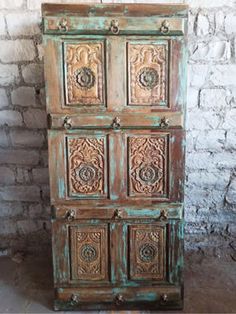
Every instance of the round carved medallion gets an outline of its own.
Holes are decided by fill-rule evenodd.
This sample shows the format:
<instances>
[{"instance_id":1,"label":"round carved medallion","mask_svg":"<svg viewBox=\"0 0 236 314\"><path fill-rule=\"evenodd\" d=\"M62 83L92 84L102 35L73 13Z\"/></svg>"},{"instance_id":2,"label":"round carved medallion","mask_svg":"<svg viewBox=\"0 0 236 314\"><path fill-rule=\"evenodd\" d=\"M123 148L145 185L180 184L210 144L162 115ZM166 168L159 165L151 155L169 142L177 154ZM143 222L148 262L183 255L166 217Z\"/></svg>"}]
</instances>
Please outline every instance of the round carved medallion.
<instances>
[{"instance_id":1,"label":"round carved medallion","mask_svg":"<svg viewBox=\"0 0 236 314\"><path fill-rule=\"evenodd\" d=\"M139 249L139 258L144 262L149 262L153 261L157 254L157 250L155 246L150 243L144 243Z\"/></svg>"},{"instance_id":2,"label":"round carved medallion","mask_svg":"<svg viewBox=\"0 0 236 314\"><path fill-rule=\"evenodd\" d=\"M76 169L76 175L79 180L81 180L86 183L90 182L95 179L96 175L96 168L95 168L91 165L85 164L81 164L79 168Z\"/></svg>"},{"instance_id":3,"label":"round carved medallion","mask_svg":"<svg viewBox=\"0 0 236 314\"><path fill-rule=\"evenodd\" d=\"M158 174L158 169L156 168L151 165L144 165L139 171L139 176L142 181L147 184L152 184L156 181L157 181L159 177Z\"/></svg>"},{"instance_id":4,"label":"round carved medallion","mask_svg":"<svg viewBox=\"0 0 236 314\"><path fill-rule=\"evenodd\" d=\"M139 84L141 88L151 90L149 89L153 89L158 83L159 77L158 73L154 68L148 67L143 67L139 72L137 78Z\"/></svg>"},{"instance_id":5,"label":"round carved medallion","mask_svg":"<svg viewBox=\"0 0 236 314\"><path fill-rule=\"evenodd\" d=\"M76 86L81 89L89 89L94 86L95 82L95 77L94 73L90 68L86 67L82 67L75 71L75 78Z\"/></svg>"},{"instance_id":6,"label":"round carved medallion","mask_svg":"<svg viewBox=\"0 0 236 314\"><path fill-rule=\"evenodd\" d=\"M85 261L85 262L89 262L90 263L96 260L98 256L97 254L97 250L91 245L90 244L86 244L82 246L80 251L80 255L81 259Z\"/></svg>"}]
</instances>

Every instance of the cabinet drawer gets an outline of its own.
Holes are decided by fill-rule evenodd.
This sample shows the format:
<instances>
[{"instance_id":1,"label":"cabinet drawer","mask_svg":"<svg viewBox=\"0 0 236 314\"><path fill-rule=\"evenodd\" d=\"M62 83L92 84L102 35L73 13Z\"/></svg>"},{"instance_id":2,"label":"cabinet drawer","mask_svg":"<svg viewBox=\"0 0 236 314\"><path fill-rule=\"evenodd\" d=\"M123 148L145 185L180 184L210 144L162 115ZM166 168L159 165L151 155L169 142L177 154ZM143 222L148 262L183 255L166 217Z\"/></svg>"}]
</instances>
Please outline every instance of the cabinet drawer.
<instances>
[{"instance_id":1,"label":"cabinet drawer","mask_svg":"<svg viewBox=\"0 0 236 314\"><path fill-rule=\"evenodd\" d=\"M91 288L60 288L56 289L56 299L54 305L56 310L65 310L63 309L72 310L88 310L111 309L120 310L135 309L139 310L141 309L145 310L150 309L182 309L182 297L183 299L182 291L180 286L162 287L149 287L115 287L111 288L107 287Z\"/></svg>"},{"instance_id":2,"label":"cabinet drawer","mask_svg":"<svg viewBox=\"0 0 236 314\"><path fill-rule=\"evenodd\" d=\"M54 282L57 287L64 286L70 287L79 285L86 286L113 286L119 283L125 286L162 285L181 284L181 275L183 263L182 256L183 224L177 220L172 220L157 222L152 219L134 219L132 220L122 219L118 221L102 220L76 220L72 222L64 223L60 221L53 221L53 246L54 268Z\"/></svg>"},{"instance_id":3,"label":"cabinet drawer","mask_svg":"<svg viewBox=\"0 0 236 314\"><path fill-rule=\"evenodd\" d=\"M152 205L146 207L138 205L123 205L115 206L115 204L112 204L105 207L99 206L93 207L91 206L89 207L85 205L84 206L68 205L63 204L61 205L52 206L52 218L59 219L65 222L80 219L95 219L117 221L124 219L152 219L157 221L163 219L163 220L170 219L183 219L183 204L173 203L162 203L164 204Z\"/></svg>"}]
</instances>

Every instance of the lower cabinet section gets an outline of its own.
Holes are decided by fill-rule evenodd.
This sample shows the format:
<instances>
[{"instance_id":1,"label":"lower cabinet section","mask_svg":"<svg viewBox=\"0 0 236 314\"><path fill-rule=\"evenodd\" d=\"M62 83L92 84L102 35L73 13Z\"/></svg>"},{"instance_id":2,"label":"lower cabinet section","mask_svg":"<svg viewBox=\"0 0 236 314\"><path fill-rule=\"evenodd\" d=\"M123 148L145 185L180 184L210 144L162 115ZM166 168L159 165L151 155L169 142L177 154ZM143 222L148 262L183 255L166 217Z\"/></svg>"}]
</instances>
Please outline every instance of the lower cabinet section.
<instances>
[{"instance_id":1,"label":"lower cabinet section","mask_svg":"<svg viewBox=\"0 0 236 314\"><path fill-rule=\"evenodd\" d=\"M75 288L60 288L56 289L56 296L54 306L55 310L91 310L114 309L120 310L135 309L141 310L154 309L182 309L183 296L181 287L169 286L163 286L155 287L152 286L148 287L117 287Z\"/></svg>"},{"instance_id":2,"label":"lower cabinet section","mask_svg":"<svg viewBox=\"0 0 236 314\"><path fill-rule=\"evenodd\" d=\"M96 220L76 220L69 222L58 220L53 221L53 248L54 270L54 281L57 294L56 308L60 309L67 308L102 308L121 306L126 303L125 309L130 303L130 308L135 307L134 302L150 302L155 309L159 306L175 307L181 304L181 293L183 258L182 250L183 234L183 225L181 220L169 220L157 222L153 219L113 220ZM103 302L106 306L102 306Z\"/></svg>"}]
</instances>

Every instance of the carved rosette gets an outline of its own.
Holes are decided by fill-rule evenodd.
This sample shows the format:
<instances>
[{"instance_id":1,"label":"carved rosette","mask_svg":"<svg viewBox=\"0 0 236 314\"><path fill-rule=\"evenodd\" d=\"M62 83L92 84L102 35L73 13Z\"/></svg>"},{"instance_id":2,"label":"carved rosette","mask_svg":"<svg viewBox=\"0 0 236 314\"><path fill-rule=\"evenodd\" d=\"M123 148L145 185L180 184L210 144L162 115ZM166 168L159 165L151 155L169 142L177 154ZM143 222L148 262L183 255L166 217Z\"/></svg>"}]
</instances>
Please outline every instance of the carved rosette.
<instances>
[{"instance_id":1,"label":"carved rosette","mask_svg":"<svg viewBox=\"0 0 236 314\"><path fill-rule=\"evenodd\" d=\"M94 42L82 41L76 44L69 43L65 44L65 75L66 103L69 105L77 104L86 105L104 105L104 42Z\"/></svg>"},{"instance_id":2,"label":"carved rosette","mask_svg":"<svg viewBox=\"0 0 236 314\"><path fill-rule=\"evenodd\" d=\"M167 44L142 44L128 43L128 62L129 98L128 105L147 105L151 106L155 105L162 106L167 106L168 77L168 59Z\"/></svg>"},{"instance_id":3,"label":"carved rosette","mask_svg":"<svg viewBox=\"0 0 236 314\"><path fill-rule=\"evenodd\" d=\"M168 151L167 149L168 145L168 141L166 136L141 136L139 137L135 136L133 137L129 137L128 147L129 163L129 195L138 197L139 196L145 197L149 197L153 196L162 197L166 196L167 190L167 173Z\"/></svg>"},{"instance_id":4,"label":"carved rosette","mask_svg":"<svg viewBox=\"0 0 236 314\"><path fill-rule=\"evenodd\" d=\"M106 263L107 265L107 227L74 227L74 225L71 229L72 261L72 275L73 279L90 280L101 280L106 278L107 274Z\"/></svg>"},{"instance_id":5,"label":"carved rosette","mask_svg":"<svg viewBox=\"0 0 236 314\"><path fill-rule=\"evenodd\" d=\"M130 279L149 279L164 280L164 232L163 227L138 225L130 226Z\"/></svg>"},{"instance_id":6,"label":"carved rosette","mask_svg":"<svg viewBox=\"0 0 236 314\"><path fill-rule=\"evenodd\" d=\"M105 182L105 171L106 166L105 155L106 154L105 149L106 142L104 137L88 138L90 137L82 138L77 138L68 138L67 142L68 160L68 175L69 193L71 196L82 195L87 196L93 195L98 196L102 196L106 195Z\"/></svg>"}]
</instances>

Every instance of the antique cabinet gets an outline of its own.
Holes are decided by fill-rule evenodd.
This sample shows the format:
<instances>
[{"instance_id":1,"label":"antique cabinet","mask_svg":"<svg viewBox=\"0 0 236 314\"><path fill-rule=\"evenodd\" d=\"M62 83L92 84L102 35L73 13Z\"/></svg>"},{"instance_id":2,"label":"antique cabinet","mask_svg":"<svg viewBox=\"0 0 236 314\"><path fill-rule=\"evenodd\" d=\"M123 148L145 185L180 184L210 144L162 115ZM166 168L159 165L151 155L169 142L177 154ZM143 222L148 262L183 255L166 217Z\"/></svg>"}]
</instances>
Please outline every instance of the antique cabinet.
<instances>
[{"instance_id":1,"label":"antique cabinet","mask_svg":"<svg viewBox=\"0 0 236 314\"><path fill-rule=\"evenodd\" d=\"M48 122L49 163L52 212L52 243L54 270L55 310L89 309L177 309L182 307L183 295L183 204L185 136L184 128L186 97L186 44L187 6L181 5L110 4L78 5L42 4L45 57L45 70Z\"/></svg>"}]
</instances>

